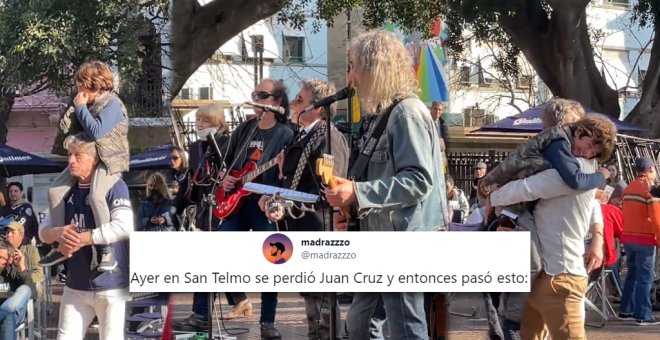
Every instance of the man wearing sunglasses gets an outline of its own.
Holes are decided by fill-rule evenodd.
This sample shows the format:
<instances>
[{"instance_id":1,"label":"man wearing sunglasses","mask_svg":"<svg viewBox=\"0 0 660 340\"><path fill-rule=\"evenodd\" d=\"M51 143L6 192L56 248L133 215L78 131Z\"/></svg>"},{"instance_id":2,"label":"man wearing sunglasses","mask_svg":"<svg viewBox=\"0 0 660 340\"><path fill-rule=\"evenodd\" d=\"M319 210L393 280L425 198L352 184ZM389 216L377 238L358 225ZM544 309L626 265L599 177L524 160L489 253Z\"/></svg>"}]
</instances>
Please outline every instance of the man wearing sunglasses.
<instances>
[{"instance_id":1,"label":"man wearing sunglasses","mask_svg":"<svg viewBox=\"0 0 660 340\"><path fill-rule=\"evenodd\" d=\"M229 144L226 154L225 163L227 167L234 165L231 170L242 170L251 161L260 165L272 159L293 140L293 132L286 125L289 108L288 98L283 83L266 79L256 86L251 98L255 103L267 105L283 107L287 114L283 115L267 111L255 107L254 110L257 116L261 115L261 119L249 120L239 125L231 135ZM269 222L261 212L258 205L259 196L253 195L248 197L240 211L222 222L220 226L220 231L247 231L251 229L255 231L275 231L275 226ZM279 180L277 169L272 168L262 174L260 183L268 185L277 185ZM222 185L223 189L228 193L235 189L238 178L228 174L223 178ZM256 123L255 134L249 136ZM242 146L247 142L247 147L241 152Z\"/></svg>"}]
</instances>

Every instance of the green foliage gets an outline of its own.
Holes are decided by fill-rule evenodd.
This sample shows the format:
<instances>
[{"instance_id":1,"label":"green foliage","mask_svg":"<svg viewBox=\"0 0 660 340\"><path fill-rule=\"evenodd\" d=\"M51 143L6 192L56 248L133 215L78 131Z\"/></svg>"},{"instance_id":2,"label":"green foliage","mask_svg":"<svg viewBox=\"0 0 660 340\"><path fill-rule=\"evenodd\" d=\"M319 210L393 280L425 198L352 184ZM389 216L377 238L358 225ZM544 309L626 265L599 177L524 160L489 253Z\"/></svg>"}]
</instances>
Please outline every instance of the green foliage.
<instances>
[{"instance_id":1,"label":"green foliage","mask_svg":"<svg viewBox=\"0 0 660 340\"><path fill-rule=\"evenodd\" d=\"M385 23L392 23L408 32L416 31L428 34L437 16L441 15L447 28L448 38L446 43L450 51L456 58L462 53L469 39L493 42L499 47L495 65L503 74L517 75L519 50L498 23L502 15L515 17L516 12L524 8L527 0L381 0L291 0L284 1L284 5L278 16L278 21L295 28L301 28L311 17L316 28L322 19L331 27L337 15L345 14L348 9L354 10L358 8L362 11L362 24L368 28L379 28ZM466 29L472 31L473 37L466 39L464 33Z\"/></svg>"},{"instance_id":2,"label":"green foliage","mask_svg":"<svg viewBox=\"0 0 660 340\"><path fill-rule=\"evenodd\" d=\"M443 2L430 0L384 0L378 1L364 0L290 0L283 2L283 8L278 14L278 21L295 28L301 28L309 18L313 18L314 28L319 28L319 21L322 20L332 27L336 15L345 14L349 9L354 10L360 8L363 12L362 24L368 28L376 28L381 26L385 23L393 23L407 32L416 31L428 33L436 17L442 12Z\"/></svg>"},{"instance_id":3,"label":"green foliage","mask_svg":"<svg viewBox=\"0 0 660 340\"><path fill-rule=\"evenodd\" d=\"M638 22L641 27L654 27L658 18L658 14L660 14L660 0L638 0L638 1L633 8L632 15L633 13L633 20Z\"/></svg>"},{"instance_id":4,"label":"green foliage","mask_svg":"<svg viewBox=\"0 0 660 340\"><path fill-rule=\"evenodd\" d=\"M521 9L521 1L491 0L470 0L466 1L454 0L445 1L444 16L448 32L446 43L449 51L457 58L464 50L469 42L475 39L480 42L488 41L496 44L498 48L494 66L499 71L506 75L517 76L518 72L518 58L520 51L511 38L503 29L499 22L504 17L514 19ZM464 33L467 29L470 33L467 39Z\"/></svg>"},{"instance_id":5,"label":"green foliage","mask_svg":"<svg viewBox=\"0 0 660 340\"><path fill-rule=\"evenodd\" d=\"M86 61L96 59L117 67L123 79L135 79L139 73L141 64L138 38L147 25L144 13L161 8L165 10L170 0L139 1L133 0L0 0L0 78L0 87L6 91L28 94L37 88L48 87L63 95L70 90L70 78L76 66Z\"/></svg>"}]
</instances>

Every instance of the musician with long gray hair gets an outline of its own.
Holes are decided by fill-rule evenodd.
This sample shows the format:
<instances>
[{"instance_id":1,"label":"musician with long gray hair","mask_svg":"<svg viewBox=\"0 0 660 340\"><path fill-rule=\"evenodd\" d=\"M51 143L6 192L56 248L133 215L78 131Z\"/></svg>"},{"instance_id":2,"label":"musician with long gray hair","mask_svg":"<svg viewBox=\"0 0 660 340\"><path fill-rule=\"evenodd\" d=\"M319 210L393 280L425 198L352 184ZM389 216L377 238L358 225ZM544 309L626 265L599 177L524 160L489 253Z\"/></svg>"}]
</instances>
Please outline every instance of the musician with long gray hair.
<instances>
[{"instance_id":1,"label":"musician with long gray hair","mask_svg":"<svg viewBox=\"0 0 660 340\"><path fill-rule=\"evenodd\" d=\"M349 171L349 175L355 176L355 181L338 178L338 187L324 191L331 206L352 206L357 214L361 231L430 231L445 228L448 224L445 181L443 174L438 132L428 108L416 95L419 91L418 83L412 71L412 60L401 41L391 33L377 30L361 34L349 43L349 83L357 89L362 112L377 116L359 145L362 154L371 153L368 159L368 167L356 168L361 163L359 156ZM404 293L355 293L348 315L347 324L351 339L369 339L370 318L380 300L384 302L390 338L395 339L429 339L424 306L424 293ZM348 221L340 214L335 214L335 229L346 230ZM386 125L380 136L371 136L381 120L387 118ZM378 138L374 148L364 150L372 144L363 142L371 138Z\"/></svg>"}]
</instances>

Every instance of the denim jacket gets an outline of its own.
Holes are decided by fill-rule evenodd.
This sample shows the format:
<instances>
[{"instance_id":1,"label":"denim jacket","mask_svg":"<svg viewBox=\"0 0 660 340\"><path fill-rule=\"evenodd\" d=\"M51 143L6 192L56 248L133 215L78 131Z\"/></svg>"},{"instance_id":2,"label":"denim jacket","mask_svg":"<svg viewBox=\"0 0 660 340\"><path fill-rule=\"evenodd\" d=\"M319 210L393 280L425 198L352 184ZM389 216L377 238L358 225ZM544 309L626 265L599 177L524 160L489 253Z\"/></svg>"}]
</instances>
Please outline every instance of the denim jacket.
<instances>
[{"instance_id":1,"label":"denim jacket","mask_svg":"<svg viewBox=\"0 0 660 340\"><path fill-rule=\"evenodd\" d=\"M448 226L448 216L445 183L438 131L426 106L418 98L409 98L400 102L392 111L385 130L381 136L370 159L367 172L367 181L354 183L357 200L357 209L361 231L428 231L444 229Z\"/></svg>"}]
</instances>

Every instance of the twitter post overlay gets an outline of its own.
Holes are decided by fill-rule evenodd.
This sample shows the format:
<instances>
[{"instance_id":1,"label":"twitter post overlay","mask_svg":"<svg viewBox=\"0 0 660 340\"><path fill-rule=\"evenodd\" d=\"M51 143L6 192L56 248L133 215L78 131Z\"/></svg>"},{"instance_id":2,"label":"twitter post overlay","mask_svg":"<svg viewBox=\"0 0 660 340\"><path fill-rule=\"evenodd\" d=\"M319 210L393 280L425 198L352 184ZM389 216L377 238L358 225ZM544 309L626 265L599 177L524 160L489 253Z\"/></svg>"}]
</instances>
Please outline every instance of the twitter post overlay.
<instances>
[{"instance_id":1,"label":"twitter post overlay","mask_svg":"<svg viewBox=\"0 0 660 340\"><path fill-rule=\"evenodd\" d=\"M175 233L135 232L131 234L130 251L130 291L135 292L317 292L341 291L364 292L530 292L530 236L528 232L262 232L205 232Z\"/></svg>"}]
</instances>

